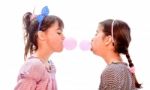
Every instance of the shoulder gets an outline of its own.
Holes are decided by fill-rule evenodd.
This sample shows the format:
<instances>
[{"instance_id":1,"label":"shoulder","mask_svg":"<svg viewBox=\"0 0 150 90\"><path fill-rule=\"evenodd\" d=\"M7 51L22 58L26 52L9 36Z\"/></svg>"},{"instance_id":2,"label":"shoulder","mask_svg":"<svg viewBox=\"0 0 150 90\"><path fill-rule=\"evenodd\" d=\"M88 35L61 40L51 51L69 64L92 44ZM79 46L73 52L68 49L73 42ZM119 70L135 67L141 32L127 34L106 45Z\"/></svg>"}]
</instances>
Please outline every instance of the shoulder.
<instances>
[{"instance_id":1,"label":"shoulder","mask_svg":"<svg viewBox=\"0 0 150 90\"><path fill-rule=\"evenodd\" d=\"M125 77L126 77L126 74L127 76L129 72L128 68L126 64L119 64L113 63L109 65L105 68L105 69L102 74L102 78L109 79L117 79L115 78L119 79L120 78L121 79Z\"/></svg>"},{"instance_id":2,"label":"shoulder","mask_svg":"<svg viewBox=\"0 0 150 90\"><path fill-rule=\"evenodd\" d=\"M20 71L20 75L21 77L19 78L29 78L37 80L37 81L41 79L42 75L44 74L45 68L44 64L37 58L28 58L27 60L21 68Z\"/></svg>"},{"instance_id":3,"label":"shoulder","mask_svg":"<svg viewBox=\"0 0 150 90\"><path fill-rule=\"evenodd\" d=\"M28 58L26 62L24 64L22 68L29 69L40 69L44 68L44 64L39 60L41 59L35 58Z\"/></svg>"},{"instance_id":4,"label":"shoulder","mask_svg":"<svg viewBox=\"0 0 150 90\"><path fill-rule=\"evenodd\" d=\"M112 72L121 73L125 71L128 71L127 64L125 63L113 63L109 65L105 68L105 70L103 71L108 72Z\"/></svg>"}]
</instances>

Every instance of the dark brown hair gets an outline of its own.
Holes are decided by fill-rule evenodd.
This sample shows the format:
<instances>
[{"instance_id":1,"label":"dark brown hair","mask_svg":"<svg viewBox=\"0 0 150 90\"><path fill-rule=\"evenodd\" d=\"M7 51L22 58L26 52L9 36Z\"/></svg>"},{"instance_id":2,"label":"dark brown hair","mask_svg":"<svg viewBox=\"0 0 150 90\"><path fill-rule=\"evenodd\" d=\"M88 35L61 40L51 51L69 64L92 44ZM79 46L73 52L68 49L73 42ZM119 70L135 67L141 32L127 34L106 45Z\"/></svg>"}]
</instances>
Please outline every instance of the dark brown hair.
<instances>
[{"instance_id":1,"label":"dark brown hair","mask_svg":"<svg viewBox=\"0 0 150 90\"><path fill-rule=\"evenodd\" d=\"M36 18L36 15L33 19L32 17L33 17L31 12L28 12L24 14L23 19L23 23L25 32L24 33L25 49L25 50L24 56L25 60L29 52L31 54L38 49L37 39L38 35L37 37L37 32L39 31L38 29L39 23ZM45 16L42 22L40 27L40 31L45 31L50 27L56 22L58 22L59 28L62 29L64 28L64 24L62 20L58 17L53 15L48 15L50 16Z\"/></svg>"},{"instance_id":2,"label":"dark brown hair","mask_svg":"<svg viewBox=\"0 0 150 90\"><path fill-rule=\"evenodd\" d=\"M128 60L129 66L129 67L133 67L134 65L130 57L128 50L129 45L131 41L130 30L130 28L127 23L124 22L120 20L117 20L113 21L115 20L110 19L106 19L108 20L105 20L101 22L100 21L100 26L101 24L104 28L103 31L106 36L111 35L112 35L112 31L113 31L113 36L112 36L114 40L113 44L115 49L115 52L125 54ZM141 84L139 84L136 78L134 73L132 74L135 80L135 84L136 88L141 88ZM113 27L112 24L112 22L113 23ZM112 28L113 30L111 30ZM114 24L113 22L114 21Z\"/></svg>"}]
</instances>

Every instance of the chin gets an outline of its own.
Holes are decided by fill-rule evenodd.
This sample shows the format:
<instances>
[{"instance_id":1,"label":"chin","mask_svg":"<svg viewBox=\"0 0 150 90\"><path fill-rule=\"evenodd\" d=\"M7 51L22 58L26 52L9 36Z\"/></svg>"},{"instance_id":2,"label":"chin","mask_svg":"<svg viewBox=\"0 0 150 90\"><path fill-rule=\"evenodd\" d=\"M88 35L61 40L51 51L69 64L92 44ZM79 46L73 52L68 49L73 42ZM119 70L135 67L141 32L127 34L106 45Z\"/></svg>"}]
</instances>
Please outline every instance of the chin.
<instances>
[{"instance_id":1,"label":"chin","mask_svg":"<svg viewBox=\"0 0 150 90\"><path fill-rule=\"evenodd\" d=\"M98 55L96 51L92 48L91 49L91 53L92 51L94 55Z\"/></svg>"},{"instance_id":2,"label":"chin","mask_svg":"<svg viewBox=\"0 0 150 90\"><path fill-rule=\"evenodd\" d=\"M58 52L62 52L63 50L63 48L61 48L54 51Z\"/></svg>"},{"instance_id":3,"label":"chin","mask_svg":"<svg viewBox=\"0 0 150 90\"><path fill-rule=\"evenodd\" d=\"M93 51L92 51L94 55L98 55Z\"/></svg>"}]
</instances>

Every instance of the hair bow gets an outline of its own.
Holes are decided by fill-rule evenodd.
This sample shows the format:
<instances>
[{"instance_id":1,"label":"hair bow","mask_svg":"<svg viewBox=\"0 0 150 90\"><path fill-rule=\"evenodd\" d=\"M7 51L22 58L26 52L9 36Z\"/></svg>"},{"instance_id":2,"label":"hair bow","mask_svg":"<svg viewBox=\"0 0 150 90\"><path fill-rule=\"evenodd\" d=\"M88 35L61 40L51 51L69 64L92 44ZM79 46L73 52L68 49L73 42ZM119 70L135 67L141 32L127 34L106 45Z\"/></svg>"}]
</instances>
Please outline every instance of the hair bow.
<instances>
[{"instance_id":1,"label":"hair bow","mask_svg":"<svg viewBox=\"0 0 150 90\"><path fill-rule=\"evenodd\" d=\"M41 14L36 17L39 23L38 29L40 32L40 28L43 20L46 15L47 17L49 13L49 9L48 6L46 6L42 8Z\"/></svg>"}]
</instances>

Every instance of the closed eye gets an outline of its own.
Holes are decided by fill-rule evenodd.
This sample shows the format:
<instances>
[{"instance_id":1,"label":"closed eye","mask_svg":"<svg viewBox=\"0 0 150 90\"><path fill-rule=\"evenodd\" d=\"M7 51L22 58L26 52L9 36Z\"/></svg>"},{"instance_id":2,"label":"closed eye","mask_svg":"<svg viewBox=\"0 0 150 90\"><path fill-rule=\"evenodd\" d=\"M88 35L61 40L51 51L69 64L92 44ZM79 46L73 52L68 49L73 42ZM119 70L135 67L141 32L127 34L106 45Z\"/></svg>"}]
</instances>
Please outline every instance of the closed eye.
<instances>
[{"instance_id":1,"label":"closed eye","mask_svg":"<svg viewBox=\"0 0 150 90\"><path fill-rule=\"evenodd\" d=\"M63 34L61 32L57 32L58 36L59 35Z\"/></svg>"}]
</instances>

